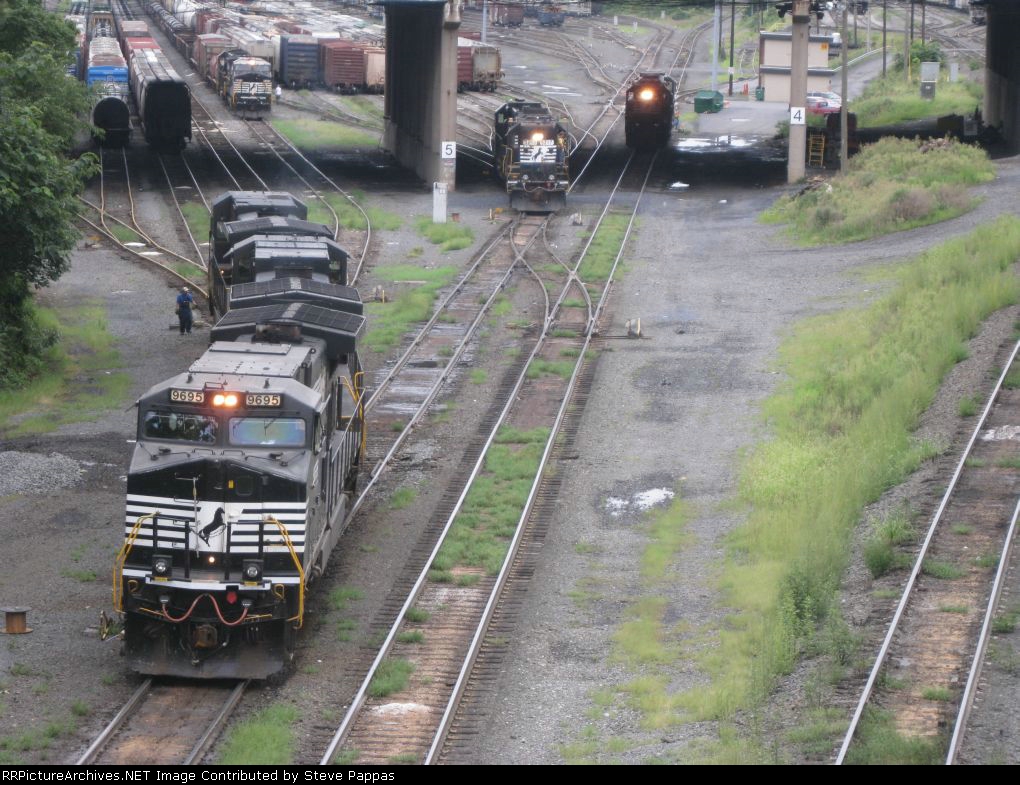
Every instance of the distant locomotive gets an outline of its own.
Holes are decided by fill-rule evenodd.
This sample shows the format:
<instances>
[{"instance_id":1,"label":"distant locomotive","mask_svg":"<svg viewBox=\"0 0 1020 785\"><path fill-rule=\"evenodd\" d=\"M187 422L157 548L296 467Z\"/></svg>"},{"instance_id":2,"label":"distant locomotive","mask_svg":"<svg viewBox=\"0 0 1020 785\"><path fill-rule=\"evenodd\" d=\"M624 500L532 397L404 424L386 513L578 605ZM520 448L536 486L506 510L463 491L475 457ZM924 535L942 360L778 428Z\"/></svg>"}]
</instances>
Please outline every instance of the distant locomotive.
<instances>
[{"instance_id":1,"label":"distant locomotive","mask_svg":"<svg viewBox=\"0 0 1020 785\"><path fill-rule=\"evenodd\" d=\"M246 49L235 48L219 53L210 74L217 92L228 106L242 115L252 115L259 117L270 111L273 91L272 64L264 59L250 56Z\"/></svg>"},{"instance_id":2,"label":"distant locomotive","mask_svg":"<svg viewBox=\"0 0 1020 785\"><path fill-rule=\"evenodd\" d=\"M658 73L642 73L627 89L625 107L625 136L627 146L639 151L648 151L660 148L669 143L673 123L676 83L671 77Z\"/></svg>"},{"instance_id":3,"label":"distant locomotive","mask_svg":"<svg viewBox=\"0 0 1020 785\"><path fill-rule=\"evenodd\" d=\"M214 276L227 269L231 284L220 291L227 311L212 330L210 348L184 372L152 386L138 401L137 436L127 482L125 539L114 568L115 607L124 617L124 652L131 668L145 674L204 678L265 678L282 669L291 658L295 632L303 623L307 583L322 570L340 535L356 479L364 443L363 378L357 348L365 324L357 291L345 285L346 255L304 218L305 206L287 193L229 192L214 202L211 224ZM288 234L265 231L284 222Z\"/></svg>"},{"instance_id":4,"label":"distant locomotive","mask_svg":"<svg viewBox=\"0 0 1020 785\"><path fill-rule=\"evenodd\" d=\"M554 118L548 108L541 103L516 100L504 104L495 112L493 153L496 170L505 183L512 207L522 211L553 212L565 206L566 191L569 185L569 157L567 132Z\"/></svg>"}]
</instances>

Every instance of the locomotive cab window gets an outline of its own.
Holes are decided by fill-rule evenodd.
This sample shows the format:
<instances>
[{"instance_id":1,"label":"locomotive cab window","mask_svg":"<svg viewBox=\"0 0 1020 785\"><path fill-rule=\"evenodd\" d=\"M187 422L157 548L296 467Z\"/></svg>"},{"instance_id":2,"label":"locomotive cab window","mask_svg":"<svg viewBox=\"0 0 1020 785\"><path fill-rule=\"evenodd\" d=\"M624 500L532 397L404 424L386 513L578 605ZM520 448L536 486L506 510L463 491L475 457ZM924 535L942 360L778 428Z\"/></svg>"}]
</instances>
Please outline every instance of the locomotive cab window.
<instances>
[{"instance_id":1,"label":"locomotive cab window","mask_svg":"<svg viewBox=\"0 0 1020 785\"><path fill-rule=\"evenodd\" d=\"M218 422L214 418L199 414L188 414L173 412L160 412L151 409L143 417L143 438L164 439L212 444L217 441Z\"/></svg>"},{"instance_id":2,"label":"locomotive cab window","mask_svg":"<svg viewBox=\"0 0 1020 785\"><path fill-rule=\"evenodd\" d=\"M234 446L266 446L303 447L307 445L306 422L299 418L281 418L238 417L229 419L229 445Z\"/></svg>"}]
</instances>

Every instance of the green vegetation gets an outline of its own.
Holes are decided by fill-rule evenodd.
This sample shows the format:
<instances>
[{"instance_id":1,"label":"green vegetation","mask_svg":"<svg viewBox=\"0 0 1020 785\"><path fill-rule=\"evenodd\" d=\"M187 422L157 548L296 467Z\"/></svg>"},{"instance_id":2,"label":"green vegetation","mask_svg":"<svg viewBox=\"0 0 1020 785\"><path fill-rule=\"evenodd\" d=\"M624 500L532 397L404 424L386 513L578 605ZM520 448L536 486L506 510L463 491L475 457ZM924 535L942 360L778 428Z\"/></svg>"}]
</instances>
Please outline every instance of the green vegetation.
<instances>
[{"instance_id":1,"label":"green vegetation","mask_svg":"<svg viewBox=\"0 0 1020 785\"><path fill-rule=\"evenodd\" d=\"M558 376L564 379L569 379L574 370L575 363L568 360L558 361L547 360L540 358L536 358L529 366L526 374L528 379L535 379L547 376Z\"/></svg>"},{"instance_id":2,"label":"green vegetation","mask_svg":"<svg viewBox=\"0 0 1020 785\"><path fill-rule=\"evenodd\" d=\"M725 628L685 645L665 622L669 616L658 581L666 580L677 559L660 560L624 625L636 641L615 651L622 661L641 664L635 678L619 688L646 728L662 728L684 721L731 717L738 709L759 704L806 653L821 654L841 664L853 663L854 638L847 634L834 600L849 558L852 535L864 507L914 470L932 449L913 438L912 431L954 361L954 347L971 337L987 315L1017 300L1020 286L1011 268L1020 252L1020 219L1004 218L887 271L892 287L867 305L801 322L780 350L780 365L788 379L762 406L772 436L746 454L740 474L739 499L748 506L747 523L731 534L719 583L723 606L731 609ZM711 683L686 692L671 693L677 660L694 660ZM875 525L875 536L895 544L913 537L906 512ZM674 525L666 528L675 538L674 551L683 542Z\"/></svg>"},{"instance_id":3,"label":"green vegetation","mask_svg":"<svg viewBox=\"0 0 1020 785\"><path fill-rule=\"evenodd\" d=\"M879 78L869 81L862 95L851 102L850 110L857 114L859 127L867 127L897 124L927 118L953 114L970 115L983 102L983 87L978 83L967 79L952 83L944 80L937 84L934 100L920 97L919 68L915 67L911 81L904 80L902 70L890 72L884 79ZM942 66L943 77L947 75L947 68Z\"/></svg>"},{"instance_id":4,"label":"green vegetation","mask_svg":"<svg viewBox=\"0 0 1020 785\"><path fill-rule=\"evenodd\" d=\"M380 141L380 136L330 121L307 119L286 120L275 118L269 121L273 127L297 147L303 149L332 150L356 148L376 148Z\"/></svg>"},{"instance_id":5,"label":"green vegetation","mask_svg":"<svg viewBox=\"0 0 1020 785\"><path fill-rule=\"evenodd\" d=\"M135 243L147 244L136 231L119 223L114 222L110 222L107 226L116 239L122 244Z\"/></svg>"},{"instance_id":6,"label":"green vegetation","mask_svg":"<svg viewBox=\"0 0 1020 785\"><path fill-rule=\"evenodd\" d=\"M325 201L331 207L338 217L342 227L355 230L365 230L368 225L365 218L366 214L374 231L399 229L404 221L400 215L366 204L367 198L364 192L355 190L350 193L350 200L340 193L329 193L324 195L323 199L308 199L308 220L333 226L334 221L333 216L322 202Z\"/></svg>"},{"instance_id":7,"label":"green vegetation","mask_svg":"<svg viewBox=\"0 0 1020 785\"><path fill-rule=\"evenodd\" d=\"M292 706L277 703L262 710L232 728L225 741L217 763L221 765L285 765L293 762L294 735L292 726L298 716L297 709Z\"/></svg>"},{"instance_id":8,"label":"green vegetation","mask_svg":"<svg viewBox=\"0 0 1020 785\"><path fill-rule=\"evenodd\" d=\"M457 565L483 567L489 575L497 574L504 560L509 540L515 531L549 432L543 428L522 432L504 428L500 432L486 459L484 468L473 485L460 512L452 525L447 539L433 563L433 569L440 572L448 571Z\"/></svg>"},{"instance_id":9,"label":"green vegetation","mask_svg":"<svg viewBox=\"0 0 1020 785\"><path fill-rule=\"evenodd\" d=\"M606 215L586 253L578 271L580 278L585 282L602 283L607 279L618 254L622 254L621 247L630 219L629 215L611 214ZM618 267L616 275L619 276L622 271Z\"/></svg>"},{"instance_id":10,"label":"green vegetation","mask_svg":"<svg viewBox=\"0 0 1020 785\"><path fill-rule=\"evenodd\" d=\"M435 245L439 245L442 252L462 249L470 246L474 238L473 230L469 227L456 223L433 223L430 217L422 216L415 220L416 229L430 242Z\"/></svg>"},{"instance_id":11,"label":"green vegetation","mask_svg":"<svg viewBox=\"0 0 1020 785\"><path fill-rule=\"evenodd\" d=\"M802 723L787 732L787 740L798 747L806 758L814 760L825 760L831 755L834 744L846 730L847 718L844 710L830 707L816 707L808 710Z\"/></svg>"},{"instance_id":12,"label":"green vegetation","mask_svg":"<svg viewBox=\"0 0 1020 785\"><path fill-rule=\"evenodd\" d=\"M50 320L42 320L33 302L33 291L59 278L68 269L69 257L78 235L74 223L84 182L98 171L98 161L92 153L72 161L64 152L72 147L75 134L84 129L90 101L85 85L64 75L76 34L73 27L32 0L8 0L0 6L0 85L4 85L0 112L0 225L6 227L0 250L0 390L24 387L46 369L59 336Z\"/></svg>"},{"instance_id":13,"label":"green vegetation","mask_svg":"<svg viewBox=\"0 0 1020 785\"><path fill-rule=\"evenodd\" d=\"M961 399L958 405L958 412L961 417L971 417L978 413L979 407L979 403L972 397L968 397Z\"/></svg>"},{"instance_id":14,"label":"green vegetation","mask_svg":"<svg viewBox=\"0 0 1020 785\"><path fill-rule=\"evenodd\" d=\"M180 206L190 231L196 242L201 243L208 240L210 233L210 225L209 227L210 216L209 212L201 202L181 201Z\"/></svg>"},{"instance_id":15,"label":"green vegetation","mask_svg":"<svg viewBox=\"0 0 1020 785\"><path fill-rule=\"evenodd\" d=\"M891 569L905 566L909 562L895 551L896 546L914 541L915 533L906 511L889 516L873 526L872 534L866 542L863 549L863 555L865 563L874 578L879 578Z\"/></svg>"},{"instance_id":16,"label":"green vegetation","mask_svg":"<svg viewBox=\"0 0 1020 785\"><path fill-rule=\"evenodd\" d=\"M951 528L952 533L959 535L968 535L973 533L973 527L969 525L965 524L954 524Z\"/></svg>"},{"instance_id":17,"label":"green vegetation","mask_svg":"<svg viewBox=\"0 0 1020 785\"><path fill-rule=\"evenodd\" d=\"M409 486L402 486L395 491L391 497L389 505L391 509L396 510L404 509L412 503L417 497L417 489Z\"/></svg>"},{"instance_id":18,"label":"green vegetation","mask_svg":"<svg viewBox=\"0 0 1020 785\"><path fill-rule=\"evenodd\" d=\"M902 736L897 730L891 713L866 709L858 728L857 741L850 747L845 761L852 765L889 765L893 764L938 765L944 762L943 740L924 738L910 738Z\"/></svg>"},{"instance_id":19,"label":"green vegetation","mask_svg":"<svg viewBox=\"0 0 1020 785\"><path fill-rule=\"evenodd\" d=\"M394 283L415 283L413 288L401 288L396 297L387 303L372 302L366 304L366 311L369 317L370 328L364 340L365 349L376 352L385 352L397 345L413 323L426 321L430 316L438 291L455 276L456 267L442 267L431 269L424 269L408 265L394 265L374 269L375 275L382 280Z\"/></svg>"},{"instance_id":20,"label":"green vegetation","mask_svg":"<svg viewBox=\"0 0 1020 785\"><path fill-rule=\"evenodd\" d=\"M339 611L345 611L350 601L357 601L363 599L364 593L359 589L352 587L341 586L332 590L329 595L329 603L332 610Z\"/></svg>"},{"instance_id":21,"label":"green vegetation","mask_svg":"<svg viewBox=\"0 0 1020 785\"><path fill-rule=\"evenodd\" d=\"M55 741L73 735L77 727L75 717L82 716L72 709L72 716L65 719L49 720L44 725L27 729L16 735L0 737L0 765L16 765L28 762L20 758L19 753L35 753L35 757L45 760L47 757L45 751L49 750ZM76 702L74 706L81 706L80 702ZM66 744L66 740L60 744Z\"/></svg>"},{"instance_id":22,"label":"green vegetation","mask_svg":"<svg viewBox=\"0 0 1020 785\"><path fill-rule=\"evenodd\" d=\"M939 612L960 614L964 615L968 613L970 609L966 606L958 605L943 605L939 607Z\"/></svg>"},{"instance_id":23,"label":"green vegetation","mask_svg":"<svg viewBox=\"0 0 1020 785\"><path fill-rule=\"evenodd\" d=\"M48 346L37 359L47 367L47 375L40 375L20 388L0 391L0 433L10 436L49 432L64 424L91 420L97 413L124 405L130 383L128 375L116 370L120 365L119 355L114 346L113 336L108 332L105 309L100 305L82 299L75 306L62 306L59 311L37 308L31 302L25 303L26 311L32 313L31 322L41 335L61 336L59 341Z\"/></svg>"},{"instance_id":24,"label":"green vegetation","mask_svg":"<svg viewBox=\"0 0 1020 785\"><path fill-rule=\"evenodd\" d=\"M1010 458L1004 458L996 460L995 466L1001 468L1016 469L1020 469L1020 458L1014 457Z\"/></svg>"},{"instance_id":25,"label":"green vegetation","mask_svg":"<svg viewBox=\"0 0 1020 785\"><path fill-rule=\"evenodd\" d=\"M403 690L406 686L409 678L414 669L414 665L409 661L397 658L392 658L381 662L368 688L368 694L374 697L385 697L396 692Z\"/></svg>"},{"instance_id":26,"label":"green vegetation","mask_svg":"<svg viewBox=\"0 0 1020 785\"><path fill-rule=\"evenodd\" d=\"M921 692L922 697L927 700L946 702L952 700L953 694L947 687L924 687Z\"/></svg>"},{"instance_id":27,"label":"green vegetation","mask_svg":"<svg viewBox=\"0 0 1020 785\"><path fill-rule=\"evenodd\" d=\"M478 385L484 384L487 380L487 372L483 369L473 369L469 376L471 383Z\"/></svg>"},{"instance_id":28,"label":"green vegetation","mask_svg":"<svg viewBox=\"0 0 1020 785\"><path fill-rule=\"evenodd\" d=\"M1020 621L1020 604L1014 604L1011 608L1001 613L992 620L992 631L998 634L1008 634L1014 632L1018 621Z\"/></svg>"},{"instance_id":29,"label":"green vegetation","mask_svg":"<svg viewBox=\"0 0 1020 785\"><path fill-rule=\"evenodd\" d=\"M789 233L802 243L809 245L856 241L949 219L972 209L975 203L966 188L992 179L994 170L985 153L978 148L951 142L944 145L927 145L916 141L887 138L866 147L850 161L848 172L832 178L829 188L818 188L782 198L761 216L765 223L790 223Z\"/></svg>"},{"instance_id":30,"label":"green vegetation","mask_svg":"<svg viewBox=\"0 0 1020 785\"><path fill-rule=\"evenodd\" d=\"M430 618L431 614L426 610L412 606L405 614L405 618L408 622L417 623L424 623Z\"/></svg>"},{"instance_id":31,"label":"green vegetation","mask_svg":"<svg viewBox=\"0 0 1020 785\"><path fill-rule=\"evenodd\" d=\"M65 569L60 573L63 575L79 582L86 583L96 581L97 575L93 570L69 570Z\"/></svg>"},{"instance_id":32,"label":"green vegetation","mask_svg":"<svg viewBox=\"0 0 1020 785\"><path fill-rule=\"evenodd\" d=\"M410 630L408 631L402 631L397 634L397 641L406 644L419 644L423 642L425 638L423 630Z\"/></svg>"},{"instance_id":33,"label":"green vegetation","mask_svg":"<svg viewBox=\"0 0 1020 785\"><path fill-rule=\"evenodd\" d=\"M966 574L966 570L948 562L932 559L927 559L922 566L922 572L927 575L940 579L949 580L954 580L964 576Z\"/></svg>"}]
</instances>

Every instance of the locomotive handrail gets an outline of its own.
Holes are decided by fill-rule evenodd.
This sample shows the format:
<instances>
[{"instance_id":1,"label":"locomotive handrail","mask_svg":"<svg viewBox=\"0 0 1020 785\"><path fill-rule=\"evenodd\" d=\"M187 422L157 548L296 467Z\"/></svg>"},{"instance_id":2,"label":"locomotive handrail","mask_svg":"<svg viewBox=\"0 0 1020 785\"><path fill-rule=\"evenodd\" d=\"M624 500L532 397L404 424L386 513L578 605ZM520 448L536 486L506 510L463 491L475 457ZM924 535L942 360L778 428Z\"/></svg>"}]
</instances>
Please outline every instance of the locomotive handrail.
<instances>
[{"instance_id":1,"label":"locomotive handrail","mask_svg":"<svg viewBox=\"0 0 1020 785\"><path fill-rule=\"evenodd\" d=\"M116 558L113 573L113 601L114 611L123 612L123 593L122 589L123 567L136 539L144 521L153 519L157 516L158 510L138 518L134 524L131 531L119 551Z\"/></svg>"},{"instance_id":2,"label":"locomotive handrail","mask_svg":"<svg viewBox=\"0 0 1020 785\"><path fill-rule=\"evenodd\" d=\"M300 629L303 625L304 598L305 586L305 575L304 570L285 525L273 516L265 516L264 520L277 526L289 551L300 578L298 587L299 591L298 611L296 616L287 619L287 621L296 621L295 629Z\"/></svg>"}]
</instances>

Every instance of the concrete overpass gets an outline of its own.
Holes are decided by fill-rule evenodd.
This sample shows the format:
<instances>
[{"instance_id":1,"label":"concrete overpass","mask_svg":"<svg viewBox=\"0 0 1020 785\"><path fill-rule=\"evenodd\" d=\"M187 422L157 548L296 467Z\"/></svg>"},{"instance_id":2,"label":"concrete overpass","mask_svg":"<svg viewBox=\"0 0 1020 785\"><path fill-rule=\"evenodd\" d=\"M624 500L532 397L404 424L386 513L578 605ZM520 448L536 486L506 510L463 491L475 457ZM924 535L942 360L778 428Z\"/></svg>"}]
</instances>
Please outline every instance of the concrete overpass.
<instances>
[{"instance_id":1,"label":"concrete overpass","mask_svg":"<svg viewBox=\"0 0 1020 785\"><path fill-rule=\"evenodd\" d=\"M457 41L460 24L459 0L377 0L376 4L384 6L386 15L386 70L384 146L404 165L428 183L443 182L452 190L455 183L455 158L443 156L443 142L456 142L457 86Z\"/></svg>"},{"instance_id":2,"label":"concrete overpass","mask_svg":"<svg viewBox=\"0 0 1020 785\"><path fill-rule=\"evenodd\" d=\"M986 0L987 18L987 33L984 120L986 124L1000 129L1010 149L1015 152L1020 152L1020 0Z\"/></svg>"}]
</instances>

